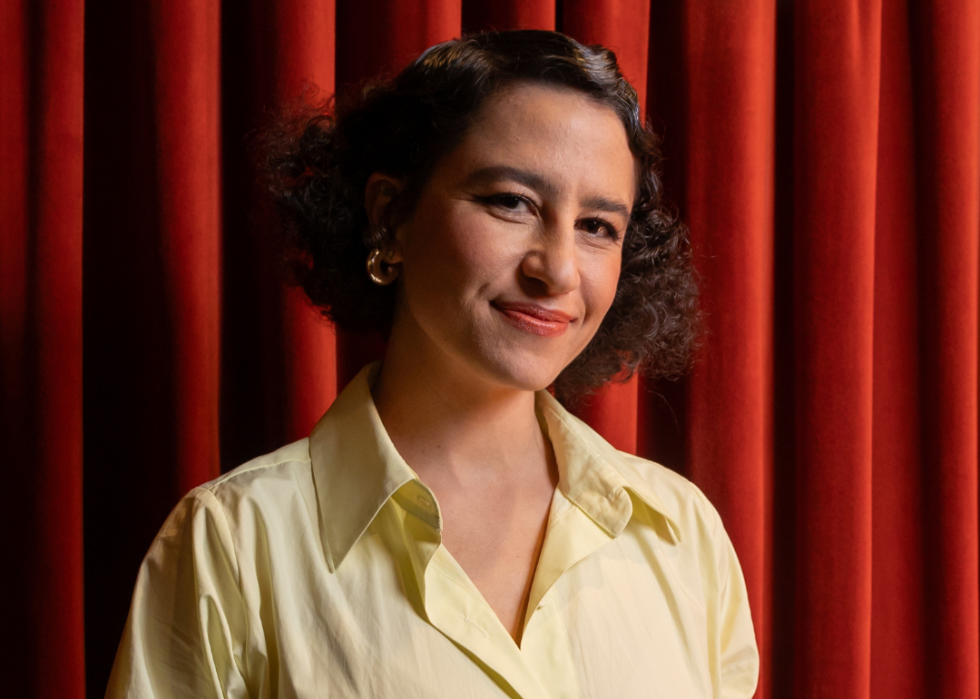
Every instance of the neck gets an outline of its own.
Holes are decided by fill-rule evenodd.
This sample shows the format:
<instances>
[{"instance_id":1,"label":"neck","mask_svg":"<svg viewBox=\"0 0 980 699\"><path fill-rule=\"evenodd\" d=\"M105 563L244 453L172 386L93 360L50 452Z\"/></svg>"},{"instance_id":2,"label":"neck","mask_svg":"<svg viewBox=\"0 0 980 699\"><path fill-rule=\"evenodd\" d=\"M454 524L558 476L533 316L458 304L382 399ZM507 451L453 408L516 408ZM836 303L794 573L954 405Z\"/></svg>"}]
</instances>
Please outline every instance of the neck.
<instances>
[{"instance_id":1,"label":"neck","mask_svg":"<svg viewBox=\"0 0 980 699\"><path fill-rule=\"evenodd\" d=\"M489 385L442 358L437 361L425 361L425 353L401 351L401 343L391 342L372 394L382 421L397 450L423 481L453 482L464 485L489 476L511 480L538 474L527 473L529 462L545 465L550 461L547 444L537 419L534 391Z\"/></svg>"}]
</instances>

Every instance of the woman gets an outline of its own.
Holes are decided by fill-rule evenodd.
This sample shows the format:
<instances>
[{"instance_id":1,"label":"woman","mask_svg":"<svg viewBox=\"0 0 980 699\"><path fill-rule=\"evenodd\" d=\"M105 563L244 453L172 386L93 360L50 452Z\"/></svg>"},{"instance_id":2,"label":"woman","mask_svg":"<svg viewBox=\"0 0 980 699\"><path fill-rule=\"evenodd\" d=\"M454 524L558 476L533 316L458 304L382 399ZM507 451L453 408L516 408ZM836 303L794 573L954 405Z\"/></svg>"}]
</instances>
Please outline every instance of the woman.
<instances>
[{"instance_id":1,"label":"woman","mask_svg":"<svg viewBox=\"0 0 980 699\"><path fill-rule=\"evenodd\" d=\"M383 330L389 337L384 363L369 366L345 389L308 438L246 464L189 493L167 521L143 563L109 689L110 697L750 697L756 686L758 658L741 570L717 514L694 485L659 465L617 451L562 407L623 371L675 372L683 366L695 324L695 298L684 229L662 208L655 139L640 121L636 93L620 75L612 53L550 32L524 31L482 35L434 46L393 80L337 106L335 119L318 114L269 138L272 184L291 243L296 277L314 303L341 328Z\"/></svg>"}]
</instances>

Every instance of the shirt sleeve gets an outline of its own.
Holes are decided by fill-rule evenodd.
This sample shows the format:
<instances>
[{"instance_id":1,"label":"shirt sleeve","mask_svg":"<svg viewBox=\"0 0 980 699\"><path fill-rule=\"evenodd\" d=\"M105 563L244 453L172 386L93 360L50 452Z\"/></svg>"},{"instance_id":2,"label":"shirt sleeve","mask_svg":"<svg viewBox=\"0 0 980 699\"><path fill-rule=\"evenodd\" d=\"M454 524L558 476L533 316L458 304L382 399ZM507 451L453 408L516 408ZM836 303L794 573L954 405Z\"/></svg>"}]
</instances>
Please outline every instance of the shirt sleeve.
<instances>
[{"instance_id":1,"label":"shirt sleeve","mask_svg":"<svg viewBox=\"0 0 980 699\"><path fill-rule=\"evenodd\" d=\"M711 510L715 520L715 559L717 568L718 596L716 602L715 637L720 668L720 696L726 699L749 699L755 694L759 673L759 656L744 577L734 549L717 513L712 506Z\"/></svg>"},{"instance_id":2,"label":"shirt sleeve","mask_svg":"<svg viewBox=\"0 0 980 699\"><path fill-rule=\"evenodd\" d=\"M238 566L230 530L221 505L208 489L197 488L185 497L171 514L149 549L140 569L127 622L108 685L107 699L239 698L249 696L244 679L244 641L247 637L245 608L239 584Z\"/></svg>"}]
</instances>

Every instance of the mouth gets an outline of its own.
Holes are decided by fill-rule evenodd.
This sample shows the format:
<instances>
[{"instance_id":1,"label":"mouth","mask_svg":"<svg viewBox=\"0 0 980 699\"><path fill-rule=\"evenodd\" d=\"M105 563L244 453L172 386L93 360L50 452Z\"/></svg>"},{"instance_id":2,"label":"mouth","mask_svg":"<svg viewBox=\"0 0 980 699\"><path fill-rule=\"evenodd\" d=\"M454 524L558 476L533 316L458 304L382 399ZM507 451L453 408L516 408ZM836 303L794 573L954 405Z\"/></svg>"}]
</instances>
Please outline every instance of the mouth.
<instances>
[{"instance_id":1,"label":"mouth","mask_svg":"<svg viewBox=\"0 0 980 699\"><path fill-rule=\"evenodd\" d=\"M504 319L517 328L526 332L543 337L558 337L566 332L570 323L577 319L573 316L561 311L550 309L531 303L493 301L490 305L503 315Z\"/></svg>"}]
</instances>

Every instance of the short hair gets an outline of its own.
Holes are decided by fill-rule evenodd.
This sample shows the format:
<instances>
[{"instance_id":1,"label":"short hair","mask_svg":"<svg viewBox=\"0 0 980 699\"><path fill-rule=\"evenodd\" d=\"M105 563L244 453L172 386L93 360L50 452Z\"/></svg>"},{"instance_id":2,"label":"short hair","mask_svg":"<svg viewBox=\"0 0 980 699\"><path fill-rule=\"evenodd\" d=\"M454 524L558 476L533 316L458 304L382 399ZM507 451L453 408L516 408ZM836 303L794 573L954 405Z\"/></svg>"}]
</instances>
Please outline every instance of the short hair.
<instances>
[{"instance_id":1,"label":"short hair","mask_svg":"<svg viewBox=\"0 0 980 699\"><path fill-rule=\"evenodd\" d=\"M432 46L392 79L381 80L317 106L288 109L261 137L265 180L278 211L287 268L293 282L302 287L312 303L341 330L389 332L397 299L393 288L371 284L364 268L369 251L384 244L391 231L410 216L421 192L438 162L458 144L486 98L509 86L532 83L575 91L615 112L624 126L636 165L637 193L623 243L621 274L612 306L588 346L560 373L553 390L561 400L574 402L614 378L624 380L639 371L651 376L677 377L685 370L698 327L697 289L687 229L665 204L661 179L659 140L642 118L636 91L622 75L613 52L601 46L586 46L556 31L520 30L472 35ZM383 226L370 227L364 203L366 181L375 171L405 180L406 186L388 205Z\"/></svg>"}]
</instances>

